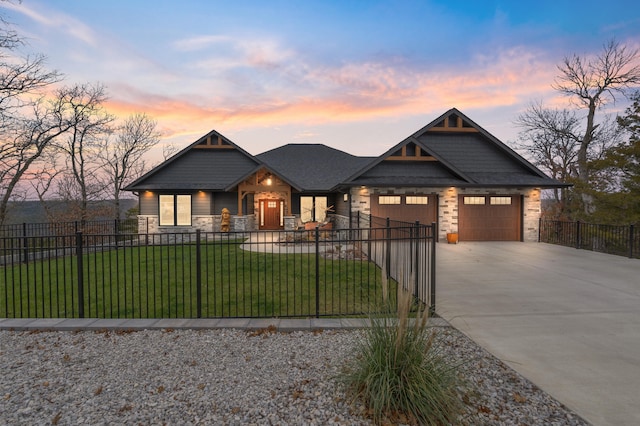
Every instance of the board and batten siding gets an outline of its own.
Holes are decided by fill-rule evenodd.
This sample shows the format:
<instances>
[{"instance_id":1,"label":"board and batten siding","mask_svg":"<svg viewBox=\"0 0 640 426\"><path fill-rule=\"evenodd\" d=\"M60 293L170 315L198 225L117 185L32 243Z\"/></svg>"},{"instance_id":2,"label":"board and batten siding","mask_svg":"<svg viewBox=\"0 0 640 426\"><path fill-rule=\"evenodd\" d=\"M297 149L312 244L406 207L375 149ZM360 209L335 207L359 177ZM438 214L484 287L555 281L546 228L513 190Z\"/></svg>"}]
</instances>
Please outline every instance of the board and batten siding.
<instances>
[{"instance_id":1,"label":"board and batten siding","mask_svg":"<svg viewBox=\"0 0 640 426\"><path fill-rule=\"evenodd\" d=\"M335 213L342 216L349 217L350 211L350 203L349 194L344 194L340 193L335 196ZM347 199L345 202L344 195L347 195Z\"/></svg>"},{"instance_id":2,"label":"board and batten siding","mask_svg":"<svg viewBox=\"0 0 640 426\"><path fill-rule=\"evenodd\" d=\"M207 214L217 215L221 215L223 208L227 208L233 216L238 214L238 202L237 198L238 196L236 192L222 193L218 192L213 194L212 200L210 204L211 212ZM246 202L247 196L243 201L243 209L245 214L249 214L253 212L247 212L246 207Z\"/></svg>"},{"instance_id":3,"label":"board and batten siding","mask_svg":"<svg viewBox=\"0 0 640 426\"><path fill-rule=\"evenodd\" d=\"M159 215L159 208L158 193L145 191L140 193L139 200L140 211L139 214L142 215Z\"/></svg>"},{"instance_id":4,"label":"board and batten siding","mask_svg":"<svg viewBox=\"0 0 640 426\"><path fill-rule=\"evenodd\" d=\"M196 216L211 215L212 197L212 193L208 192L200 191L193 194L191 203L192 205L192 210L191 215Z\"/></svg>"}]
</instances>

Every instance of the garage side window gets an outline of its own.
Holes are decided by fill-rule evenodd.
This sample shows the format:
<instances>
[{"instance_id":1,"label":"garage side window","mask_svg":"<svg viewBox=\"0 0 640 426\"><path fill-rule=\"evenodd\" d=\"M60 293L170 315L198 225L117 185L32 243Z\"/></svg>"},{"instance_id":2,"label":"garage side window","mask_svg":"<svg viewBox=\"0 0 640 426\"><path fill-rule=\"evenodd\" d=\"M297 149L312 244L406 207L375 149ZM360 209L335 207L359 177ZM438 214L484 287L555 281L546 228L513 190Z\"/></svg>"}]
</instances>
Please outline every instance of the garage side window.
<instances>
[{"instance_id":1,"label":"garage side window","mask_svg":"<svg viewBox=\"0 0 640 426\"><path fill-rule=\"evenodd\" d=\"M494 196L490 197L490 204L493 205L511 205L512 203L512 197L508 196Z\"/></svg>"},{"instance_id":2,"label":"garage side window","mask_svg":"<svg viewBox=\"0 0 640 426\"><path fill-rule=\"evenodd\" d=\"M464 204L467 205L484 205L485 203L485 197L484 197L465 196L463 200Z\"/></svg>"},{"instance_id":3,"label":"garage side window","mask_svg":"<svg viewBox=\"0 0 640 426\"><path fill-rule=\"evenodd\" d=\"M378 203L381 205L399 205L401 202L401 197L399 196L390 196L380 195L378 199Z\"/></svg>"},{"instance_id":4,"label":"garage side window","mask_svg":"<svg viewBox=\"0 0 640 426\"><path fill-rule=\"evenodd\" d=\"M191 195L159 195L159 218L160 226L191 226Z\"/></svg>"},{"instance_id":5,"label":"garage side window","mask_svg":"<svg viewBox=\"0 0 640 426\"><path fill-rule=\"evenodd\" d=\"M406 196L406 204L409 205L427 205L428 203L428 197L426 196Z\"/></svg>"}]
</instances>

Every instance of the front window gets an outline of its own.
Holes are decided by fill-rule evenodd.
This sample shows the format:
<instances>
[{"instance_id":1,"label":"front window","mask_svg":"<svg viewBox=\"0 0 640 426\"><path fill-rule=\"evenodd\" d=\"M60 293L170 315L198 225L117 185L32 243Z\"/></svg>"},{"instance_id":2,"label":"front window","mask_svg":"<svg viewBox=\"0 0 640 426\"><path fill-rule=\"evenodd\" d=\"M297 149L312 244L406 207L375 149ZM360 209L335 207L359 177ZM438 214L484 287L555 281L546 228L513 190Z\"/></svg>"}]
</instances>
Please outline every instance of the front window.
<instances>
[{"instance_id":1,"label":"front window","mask_svg":"<svg viewBox=\"0 0 640 426\"><path fill-rule=\"evenodd\" d=\"M322 222L326 220L328 198L324 196L304 196L300 197L301 217L302 222L308 222L313 221Z\"/></svg>"},{"instance_id":2,"label":"front window","mask_svg":"<svg viewBox=\"0 0 640 426\"><path fill-rule=\"evenodd\" d=\"M160 226L191 226L191 195L159 195L159 216Z\"/></svg>"}]
</instances>

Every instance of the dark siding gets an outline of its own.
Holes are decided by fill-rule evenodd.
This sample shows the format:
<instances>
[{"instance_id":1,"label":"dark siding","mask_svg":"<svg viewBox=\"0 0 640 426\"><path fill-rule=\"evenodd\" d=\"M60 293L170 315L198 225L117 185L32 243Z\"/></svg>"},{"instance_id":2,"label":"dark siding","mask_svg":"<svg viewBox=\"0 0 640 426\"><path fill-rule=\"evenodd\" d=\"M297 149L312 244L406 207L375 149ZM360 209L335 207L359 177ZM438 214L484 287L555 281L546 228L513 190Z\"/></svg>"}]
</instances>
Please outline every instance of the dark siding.
<instances>
[{"instance_id":1,"label":"dark siding","mask_svg":"<svg viewBox=\"0 0 640 426\"><path fill-rule=\"evenodd\" d=\"M139 196L140 214L143 215L158 215L159 213L158 195L155 193L142 191Z\"/></svg>"},{"instance_id":2,"label":"dark siding","mask_svg":"<svg viewBox=\"0 0 640 426\"><path fill-rule=\"evenodd\" d=\"M344 201L344 195L342 194L336 194L335 197L335 213L339 215L341 215L347 217L349 216L350 208L350 195L347 199L347 201Z\"/></svg>"},{"instance_id":3,"label":"dark siding","mask_svg":"<svg viewBox=\"0 0 640 426\"><path fill-rule=\"evenodd\" d=\"M297 193L296 194L292 194L291 199L291 201L292 205L290 206L289 213L291 215L300 215L300 198L301 194Z\"/></svg>"},{"instance_id":4,"label":"dark siding","mask_svg":"<svg viewBox=\"0 0 640 426\"><path fill-rule=\"evenodd\" d=\"M211 192L206 192L200 191L192 194L192 215L211 215Z\"/></svg>"},{"instance_id":5,"label":"dark siding","mask_svg":"<svg viewBox=\"0 0 640 426\"><path fill-rule=\"evenodd\" d=\"M217 215L221 214L223 208L227 208L233 216L238 214L237 201L237 196L238 196L236 192L222 193L224 192L218 192L214 193L213 192L212 214ZM247 213L245 209L245 213Z\"/></svg>"}]
</instances>

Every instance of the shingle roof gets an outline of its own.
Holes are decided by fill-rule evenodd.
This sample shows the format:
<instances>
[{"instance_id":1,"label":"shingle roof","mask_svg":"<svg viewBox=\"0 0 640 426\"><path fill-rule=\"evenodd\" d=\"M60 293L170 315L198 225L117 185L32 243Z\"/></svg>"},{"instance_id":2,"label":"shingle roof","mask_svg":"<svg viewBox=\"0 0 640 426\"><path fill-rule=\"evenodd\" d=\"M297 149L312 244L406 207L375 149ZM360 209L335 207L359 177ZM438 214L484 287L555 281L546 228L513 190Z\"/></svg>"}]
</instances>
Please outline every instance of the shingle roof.
<instances>
[{"instance_id":1,"label":"shingle roof","mask_svg":"<svg viewBox=\"0 0 640 426\"><path fill-rule=\"evenodd\" d=\"M259 167L260 163L252 156L215 131L211 131L193 143L130 184L124 189L129 191L152 190L201 190L224 191L241 177L246 176ZM210 140L217 140L223 143L225 148L197 147Z\"/></svg>"},{"instance_id":2,"label":"shingle roof","mask_svg":"<svg viewBox=\"0 0 640 426\"><path fill-rule=\"evenodd\" d=\"M290 182L296 187L304 191L329 191L343 182L346 178L371 161L372 157L357 157L339 150L320 144L289 144L257 155L257 157L261 162L275 173Z\"/></svg>"},{"instance_id":3,"label":"shingle roof","mask_svg":"<svg viewBox=\"0 0 640 426\"><path fill-rule=\"evenodd\" d=\"M494 186L558 187L567 185L550 178L458 110L453 108L407 138L379 157L358 157L322 144L288 144L253 157L215 131L209 133L128 186L126 190L197 190L228 191L263 166L300 191L330 192L340 186L366 185L371 186ZM413 144L434 161L412 161L407 157L384 161L409 144Z\"/></svg>"},{"instance_id":4,"label":"shingle roof","mask_svg":"<svg viewBox=\"0 0 640 426\"><path fill-rule=\"evenodd\" d=\"M348 178L349 185L409 186L432 186L436 187L449 186L516 186L557 187L566 185L549 177L459 111L453 108L407 138ZM384 161L407 144L416 144L424 153L433 157L437 161ZM463 121L463 127L446 129L439 126L451 116ZM431 130L438 125L437 131Z\"/></svg>"},{"instance_id":5,"label":"shingle roof","mask_svg":"<svg viewBox=\"0 0 640 426\"><path fill-rule=\"evenodd\" d=\"M171 167L165 167L155 172L139 183L130 185L127 189L134 190L185 189L222 191L238 179L238 175L245 175L250 173L259 165L256 161L236 150L197 149L189 151L172 162Z\"/></svg>"}]
</instances>

